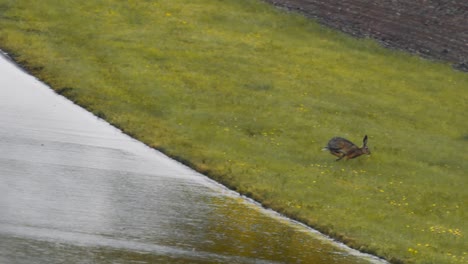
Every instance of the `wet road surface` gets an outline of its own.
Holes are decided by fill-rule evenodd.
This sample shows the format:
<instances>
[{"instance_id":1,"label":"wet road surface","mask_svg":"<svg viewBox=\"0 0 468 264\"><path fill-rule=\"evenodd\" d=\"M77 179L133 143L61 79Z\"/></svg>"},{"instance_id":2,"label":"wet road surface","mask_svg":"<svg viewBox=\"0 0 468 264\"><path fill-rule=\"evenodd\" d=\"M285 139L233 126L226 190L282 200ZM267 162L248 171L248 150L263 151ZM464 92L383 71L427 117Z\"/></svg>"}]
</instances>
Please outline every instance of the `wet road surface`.
<instances>
[{"instance_id":1,"label":"wet road surface","mask_svg":"<svg viewBox=\"0 0 468 264\"><path fill-rule=\"evenodd\" d=\"M381 263L378 259L362 254L335 243L312 230L261 207L133 139L53 92L47 87L0 56L0 263L328 263Z\"/></svg>"}]
</instances>

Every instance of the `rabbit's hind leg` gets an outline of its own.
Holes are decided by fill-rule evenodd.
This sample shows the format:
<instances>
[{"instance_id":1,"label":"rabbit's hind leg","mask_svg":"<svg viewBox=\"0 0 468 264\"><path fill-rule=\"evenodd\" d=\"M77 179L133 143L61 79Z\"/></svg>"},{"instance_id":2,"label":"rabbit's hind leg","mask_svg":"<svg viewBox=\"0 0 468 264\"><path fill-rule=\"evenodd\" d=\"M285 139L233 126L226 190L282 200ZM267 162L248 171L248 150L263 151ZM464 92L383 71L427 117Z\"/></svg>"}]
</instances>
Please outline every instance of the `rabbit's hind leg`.
<instances>
[{"instance_id":1,"label":"rabbit's hind leg","mask_svg":"<svg viewBox=\"0 0 468 264\"><path fill-rule=\"evenodd\" d=\"M333 154L338 157L340 158L336 159L336 161L338 161L344 158L345 156L346 158L346 152L342 150L337 151L335 153L337 154Z\"/></svg>"},{"instance_id":2,"label":"rabbit's hind leg","mask_svg":"<svg viewBox=\"0 0 468 264\"><path fill-rule=\"evenodd\" d=\"M331 151L331 154L336 156L339 158L335 161L338 161L345 157L346 156L345 153L344 153L340 151Z\"/></svg>"},{"instance_id":3,"label":"rabbit's hind leg","mask_svg":"<svg viewBox=\"0 0 468 264\"><path fill-rule=\"evenodd\" d=\"M341 153L341 157L340 155L338 159L335 160L338 161L344 158L346 155L345 153Z\"/></svg>"}]
</instances>

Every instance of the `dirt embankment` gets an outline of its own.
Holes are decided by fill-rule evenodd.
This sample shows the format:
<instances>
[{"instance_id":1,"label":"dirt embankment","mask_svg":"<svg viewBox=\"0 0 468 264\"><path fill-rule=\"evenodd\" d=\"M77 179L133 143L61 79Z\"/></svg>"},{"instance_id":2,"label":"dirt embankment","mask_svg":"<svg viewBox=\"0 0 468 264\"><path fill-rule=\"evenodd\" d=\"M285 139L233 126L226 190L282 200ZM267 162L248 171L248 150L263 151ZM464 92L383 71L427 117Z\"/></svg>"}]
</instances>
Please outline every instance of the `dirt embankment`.
<instances>
[{"instance_id":1,"label":"dirt embankment","mask_svg":"<svg viewBox=\"0 0 468 264\"><path fill-rule=\"evenodd\" d=\"M406 50L428 58L452 62L454 67L464 71L468 71L468 1L463 0L333 0L266 0L274 5L301 12L310 17L316 18L320 23L330 26L357 37L372 37L388 47Z\"/></svg>"}]
</instances>

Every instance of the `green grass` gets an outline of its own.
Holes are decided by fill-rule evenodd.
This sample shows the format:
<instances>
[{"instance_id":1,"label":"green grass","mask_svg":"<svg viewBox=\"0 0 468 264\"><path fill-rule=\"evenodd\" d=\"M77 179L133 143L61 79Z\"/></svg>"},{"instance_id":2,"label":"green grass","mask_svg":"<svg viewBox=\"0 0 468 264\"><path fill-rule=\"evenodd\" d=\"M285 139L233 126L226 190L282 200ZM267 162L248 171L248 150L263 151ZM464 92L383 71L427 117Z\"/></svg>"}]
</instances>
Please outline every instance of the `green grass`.
<instances>
[{"instance_id":1,"label":"green grass","mask_svg":"<svg viewBox=\"0 0 468 264\"><path fill-rule=\"evenodd\" d=\"M411 55L382 48L371 40L354 39L323 27L297 14L290 14L255 0L141 1L96 0L92 1L70 1L48 0L36 1L0 0L0 47L11 54L14 59L56 90L143 142L176 158L230 187L259 201L265 205L314 227L360 250L378 255L394 262L417 263L467 263L468 207L468 153L468 125L466 119L468 95L468 74L453 70L448 64L431 62ZM370 155L347 161L334 162L335 157L320 150L332 136L340 135L360 144L365 133L369 136Z\"/></svg>"}]
</instances>

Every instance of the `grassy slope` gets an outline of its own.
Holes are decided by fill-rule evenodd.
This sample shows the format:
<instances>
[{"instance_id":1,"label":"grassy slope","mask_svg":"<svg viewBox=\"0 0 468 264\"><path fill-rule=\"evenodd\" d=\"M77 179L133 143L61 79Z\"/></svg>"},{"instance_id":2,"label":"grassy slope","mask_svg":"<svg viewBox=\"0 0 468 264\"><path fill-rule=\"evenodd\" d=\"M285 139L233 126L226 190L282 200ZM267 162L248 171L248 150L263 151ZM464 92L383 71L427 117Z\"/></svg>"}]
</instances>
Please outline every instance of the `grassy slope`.
<instances>
[{"instance_id":1,"label":"grassy slope","mask_svg":"<svg viewBox=\"0 0 468 264\"><path fill-rule=\"evenodd\" d=\"M260 201L264 204L315 227L356 247L394 261L401 260L410 263L464 263L468 258L466 249L468 198L466 173L468 169L468 126L466 122L468 75L454 71L448 65L429 62L403 53L386 50L369 40L356 40L322 27L298 15L288 14L255 0L143 1L120 1L106 0L84 1L35 0L25 1L0 0L0 47L12 53L16 60L55 89L149 145L176 157L225 184ZM332 136L342 135L359 144L366 132L373 155L342 162L334 162L334 157L320 150Z\"/></svg>"}]
</instances>

